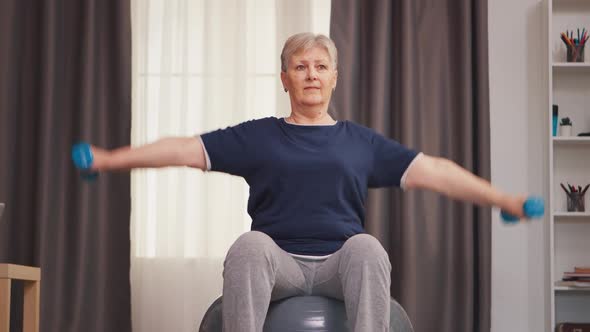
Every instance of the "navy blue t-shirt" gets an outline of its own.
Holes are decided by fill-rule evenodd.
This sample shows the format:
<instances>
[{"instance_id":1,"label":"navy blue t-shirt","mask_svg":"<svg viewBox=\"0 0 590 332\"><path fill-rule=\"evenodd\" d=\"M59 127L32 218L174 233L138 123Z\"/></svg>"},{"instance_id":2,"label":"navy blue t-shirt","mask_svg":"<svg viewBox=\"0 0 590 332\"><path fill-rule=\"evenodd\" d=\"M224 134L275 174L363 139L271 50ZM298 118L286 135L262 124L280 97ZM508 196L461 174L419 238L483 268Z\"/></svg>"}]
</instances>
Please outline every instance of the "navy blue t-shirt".
<instances>
[{"instance_id":1,"label":"navy blue t-shirt","mask_svg":"<svg viewBox=\"0 0 590 332\"><path fill-rule=\"evenodd\" d=\"M271 117L245 122L235 126L217 130L201 135L211 163L211 170L243 177L250 186L248 212L252 219L251 229L266 233L285 251L296 254L311 255L326 255L337 251L349 237L364 232L365 204L368 188L373 187L399 186L403 174L417 153L393 140L386 138L370 129L348 121L338 121L335 125L305 126L291 124L282 119Z\"/></svg>"}]
</instances>

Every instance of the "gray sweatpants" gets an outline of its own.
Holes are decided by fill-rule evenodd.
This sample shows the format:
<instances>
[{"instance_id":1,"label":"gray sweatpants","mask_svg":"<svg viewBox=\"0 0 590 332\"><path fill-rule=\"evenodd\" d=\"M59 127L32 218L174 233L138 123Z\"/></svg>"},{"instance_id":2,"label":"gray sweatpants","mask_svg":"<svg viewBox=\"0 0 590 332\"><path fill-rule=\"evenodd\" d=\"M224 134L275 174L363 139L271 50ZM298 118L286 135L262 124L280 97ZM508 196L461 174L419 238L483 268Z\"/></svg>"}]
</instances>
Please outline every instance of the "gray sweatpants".
<instances>
[{"instance_id":1,"label":"gray sweatpants","mask_svg":"<svg viewBox=\"0 0 590 332\"><path fill-rule=\"evenodd\" d=\"M293 257L283 250L267 235L261 232L251 231L240 236L230 249L224 262L223 303L223 332L261 332L270 302L288 297L302 295L319 295L344 300L348 319L353 330L357 332L380 332L389 330L390 290L390 276L391 266L387 254L376 238L366 234L360 234L352 237L346 241L342 248L324 260L313 260Z\"/></svg>"}]
</instances>

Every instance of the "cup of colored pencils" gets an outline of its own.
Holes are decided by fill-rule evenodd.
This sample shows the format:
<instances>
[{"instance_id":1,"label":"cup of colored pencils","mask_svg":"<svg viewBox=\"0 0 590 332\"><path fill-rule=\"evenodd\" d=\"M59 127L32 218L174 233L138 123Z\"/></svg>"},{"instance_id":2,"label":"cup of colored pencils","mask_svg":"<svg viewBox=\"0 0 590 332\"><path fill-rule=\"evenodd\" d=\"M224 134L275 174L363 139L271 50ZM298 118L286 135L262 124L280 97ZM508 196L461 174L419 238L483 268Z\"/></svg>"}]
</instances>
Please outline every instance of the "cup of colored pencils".
<instances>
[{"instance_id":1,"label":"cup of colored pencils","mask_svg":"<svg viewBox=\"0 0 590 332\"><path fill-rule=\"evenodd\" d=\"M588 31L584 28L580 29L577 29L577 35L573 30L564 32L561 33L561 39L564 43L566 48L566 56L567 62L584 62L584 51L586 43L590 37Z\"/></svg>"}]
</instances>

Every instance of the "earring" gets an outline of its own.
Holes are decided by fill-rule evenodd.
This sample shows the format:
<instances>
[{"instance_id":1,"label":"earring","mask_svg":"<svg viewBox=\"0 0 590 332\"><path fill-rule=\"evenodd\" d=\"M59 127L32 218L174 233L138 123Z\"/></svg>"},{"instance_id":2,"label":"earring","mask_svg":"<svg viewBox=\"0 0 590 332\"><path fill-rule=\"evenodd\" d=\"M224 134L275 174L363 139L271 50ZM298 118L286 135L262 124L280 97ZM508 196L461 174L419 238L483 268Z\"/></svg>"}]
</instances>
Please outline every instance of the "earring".
<instances>
[{"instance_id":1,"label":"earring","mask_svg":"<svg viewBox=\"0 0 590 332\"><path fill-rule=\"evenodd\" d=\"M287 88L284 88L284 91L287 92L288 92Z\"/></svg>"}]
</instances>

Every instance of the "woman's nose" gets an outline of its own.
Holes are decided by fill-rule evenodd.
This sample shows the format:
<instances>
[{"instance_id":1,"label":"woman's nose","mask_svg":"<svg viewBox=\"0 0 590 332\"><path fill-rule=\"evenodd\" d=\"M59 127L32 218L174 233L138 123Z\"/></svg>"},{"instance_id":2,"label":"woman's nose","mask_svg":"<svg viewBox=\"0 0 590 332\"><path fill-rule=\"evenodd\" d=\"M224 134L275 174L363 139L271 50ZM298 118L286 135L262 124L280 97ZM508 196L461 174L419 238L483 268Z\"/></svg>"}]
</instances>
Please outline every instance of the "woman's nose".
<instances>
[{"instance_id":1,"label":"woman's nose","mask_svg":"<svg viewBox=\"0 0 590 332\"><path fill-rule=\"evenodd\" d=\"M317 72L314 68L310 68L308 71L308 80L317 80Z\"/></svg>"}]
</instances>

